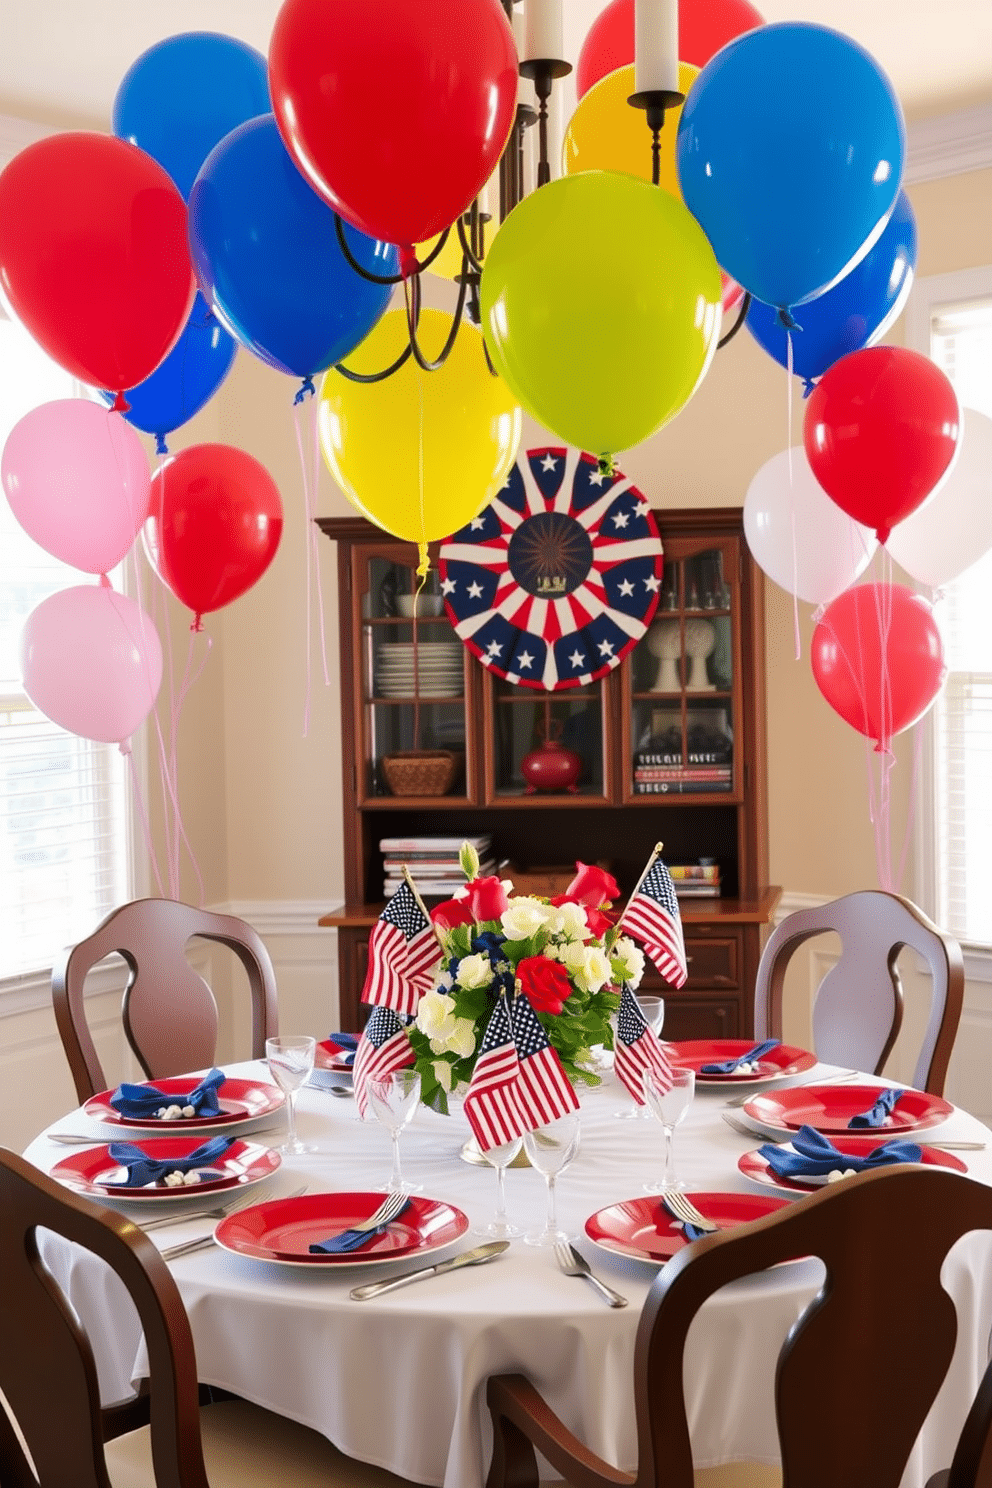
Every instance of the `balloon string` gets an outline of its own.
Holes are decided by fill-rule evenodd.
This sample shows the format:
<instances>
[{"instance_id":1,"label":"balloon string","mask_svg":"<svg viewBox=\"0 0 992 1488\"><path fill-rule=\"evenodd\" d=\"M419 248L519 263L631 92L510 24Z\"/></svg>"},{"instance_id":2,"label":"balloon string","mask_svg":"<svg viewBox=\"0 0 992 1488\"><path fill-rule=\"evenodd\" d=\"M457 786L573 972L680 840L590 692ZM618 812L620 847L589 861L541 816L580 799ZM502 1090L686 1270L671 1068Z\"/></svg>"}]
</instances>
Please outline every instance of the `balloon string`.
<instances>
[{"instance_id":1,"label":"balloon string","mask_svg":"<svg viewBox=\"0 0 992 1488\"><path fill-rule=\"evenodd\" d=\"M787 348L787 438L793 577L793 597L794 659L798 662L801 658L801 646L800 623L798 604L798 553L796 528L794 466L792 433L793 413L793 347L791 330L786 328Z\"/></svg>"},{"instance_id":2,"label":"balloon string","mask_svg":"<svg viewBox=\"0 0 992 1488\"><path fill-rule=\"evenodd\" d=\"M312 592L313 584L312 567L313 551L308 534L305 541L306 604L305 609L305 693L302 737L308 737L311 711L312 679ZM309 528L311 509L307 463L304 450L298 410L299 404L295 398L292 413L302 479L306 524Z\"/></svg>"},{"instance_id":3,"label":"balloon string","mask_svg":"<svg viewBox=\"0 0 992 1488\"><path fill-rule=\"evenodd\" d=\"M311 499L308 514L308 529L315 577L319 635L320 639L324 685L330 687L330 670L328 658L318 531L316 523L321 464L319 433L319 407L317 401L312 399L310 407L312 467Z\"/></svg>"},{"instance_id":4,"label":"balloon string","mask_svg":"<svg viewBox=\"0 0 992 1488\"><path fill-rule=\"evenodd\" d=\"M129 740L119 746L127 761L131 789L141 823L146 851L152 870L159 897L163 897L163 885L152 840L150 825L146 804Z\"/></svg>"},{"instance_id":5,"label":"balloon string","mask_svg":"<svg viewBox=\"0 0 992 1488\"><path fill-rule=\"evenodd\" d=\"M906 869L906 862L917 811L919 795L919 783L922 767L923 739L922 729L918 725L913 728L914 746L914 755L908 802L906 823L900 856L898 874L895 883L895 891L900 892Z\"/></svg>"},{"instance_id":6,"label":"balloon string","mask_svg":"<svg viewBox=\"0 0 992 1488\"><path fill-rule=\"evenodd\" d=\"M170 754L167 781L174 814L172 877L175 887L175 897L179 895L181 845L185 847L197 880L199 904L203 904L205 896L203 879L196 856L185 831L179 799L178 784L178 731L181 712L189 692L203 671L212 648L212 639L208 633L200 631L191 633L182 683L173 704L171 714ZM193 658L197 634L202 634L206 641L205 653L196 668L192 671Z\"/></svg>"}]
</instances>

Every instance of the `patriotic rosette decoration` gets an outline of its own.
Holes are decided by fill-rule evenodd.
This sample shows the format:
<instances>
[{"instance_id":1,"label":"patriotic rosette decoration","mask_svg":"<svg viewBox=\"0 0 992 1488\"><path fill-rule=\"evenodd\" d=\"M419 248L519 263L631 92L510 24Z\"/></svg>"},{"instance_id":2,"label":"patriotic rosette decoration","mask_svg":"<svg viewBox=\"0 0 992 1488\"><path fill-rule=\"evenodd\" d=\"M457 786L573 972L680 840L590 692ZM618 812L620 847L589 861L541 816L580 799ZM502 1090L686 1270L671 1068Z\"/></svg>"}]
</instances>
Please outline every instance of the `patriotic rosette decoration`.
<instances>
[{"instance_id":1,"label":"patriotic rosette decoration","mask_svg":"<svg viewBox=\"0 0 992 1488\"><path fill-rule=\"evenodd\" d=\"M363 999L374 1006L356 1054L353 1080L360 1112L367 1108L367 1080L392 1070L414 1065L421 1074L421 1100L444 1113L453 1090L465 1093L465 1113L483 1151L546 1124L577 1107L576 1084L599 1085L591 1047L615 1047L610 1017L619 1010L616 1073L640 1103L644 1069L664 1074L668 1067L665 1051L631 995L643 973L645 956L627 932L626 915L631 915L630 935L644 935L653 955L663 942L682 944L676 903L671 928L665 933L653 896L648 918L637 912L638 900L654 893L653 864L618 923L609 911L620 890L605 870L580 863L567 892L553 899L511 894L512 885L495 877L479 877L476 849L465 843L460 856L468 883L458 895L426 912L411 881L404 883L387 905L370 939L370 963Z\"/></svg>"},{"instance_id":2,"label":"patriotic rosette decoration","mask_svg":"<svg viewBox=\"0 0 992 1488\"><path fill-rule=\"evenodd\" d=\"M529 450L518 458L497 498L474 519L442 545L439 564L442 591L452 623L460 638L485 666L512 683L550 691L588 684L613 668L644 634L658 604L663 567L663 550L652 511L639 490L620 472L606 473L595 456L565 446Z\"/></svg>"}]
</instances>

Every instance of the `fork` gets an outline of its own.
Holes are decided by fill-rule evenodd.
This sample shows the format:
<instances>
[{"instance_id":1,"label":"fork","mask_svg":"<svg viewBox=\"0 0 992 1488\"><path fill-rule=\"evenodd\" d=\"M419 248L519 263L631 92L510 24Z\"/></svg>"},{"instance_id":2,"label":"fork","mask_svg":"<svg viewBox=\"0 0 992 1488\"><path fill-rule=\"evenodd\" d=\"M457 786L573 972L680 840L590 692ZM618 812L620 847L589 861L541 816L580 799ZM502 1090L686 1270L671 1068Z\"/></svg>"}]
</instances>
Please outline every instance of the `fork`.
<instances>
[{"instance_id":1,"label":"fork","mask_svg":"<svg viewBox=\"0 0 992 1488\"><path fill-rule=\"evenodd\" d=\"M627 1299L600 1281L592 1272L588 1262L569 1242L556 1242L554 1248L557 1261L562 1272L566 1275L574 1277L581 1277L590 1282L604 1297L611 1307L620 1308L627 1305Z\"/></svg>"},{"instance_id":2,"label":"fork","mask_svg":"<svg viewBox=\"0 0 992 1488\"><path fill-rule=\"evenodd\" d=\"M212 1232L203 1236L173 1245L160 1251L161 1259L168 1261L215 1244L215 1236ZM301 1196L307 1192L308 1185L304 1185L280 1197L285 1200Z\"/></svg>"},{"instance_id":3,"label":"fork","mask_svg":"<svg viewBox=\"0 0 992 1488\"><path fill-rule=\"evenodd\" d=\"M396 1218L408 1201L410 1195L404 1191L391 1192L369 1219L352 1224L347 1227L350 1231L369 1232L389 1223Z\"/></svg>"},{"instance_id":4,"label":"fork","mask_svg":"<svg viewBox=\"0 0 992 1488\"><path fill-rule=\"evenodd\" d=\"M839 1071L816 1081L817 1085L836 1082L845 1082L859 1075L858 1071L852 1069ZM753 1089L749 1089L742 1094L724 1102L724 1106L729 1109L742 1107L753 1098L756 1093L760 1093Z\"/></svg>"},{"instance_id":5,"label":"fork","mask_svg":"<svg viewBox=\"0 0 992 1488\"><path fill-rule=\"evenodd\" d=\"M241 1194L229 1203L206 1209L191 1210L181 1213L174 1213L144 1221L136 1221L144 1231L148 1231L186 1222L193 1219L222 1218L230 1214L236 1213L257 1201L253 1190Z\"/></svg>"},{"instance_id":6,"label":"fork","mask_svg":"<svg viewBox=\"0 0 992 1488\"><path fill-rule=\"evenodd\" d=\"M690 1224L709 1233L716 1232L720 1227L702 1214L690 1200L680 1190L666 1189L661 1196L663 1204L684 1224Z\"/></svg>"}]
</instances>

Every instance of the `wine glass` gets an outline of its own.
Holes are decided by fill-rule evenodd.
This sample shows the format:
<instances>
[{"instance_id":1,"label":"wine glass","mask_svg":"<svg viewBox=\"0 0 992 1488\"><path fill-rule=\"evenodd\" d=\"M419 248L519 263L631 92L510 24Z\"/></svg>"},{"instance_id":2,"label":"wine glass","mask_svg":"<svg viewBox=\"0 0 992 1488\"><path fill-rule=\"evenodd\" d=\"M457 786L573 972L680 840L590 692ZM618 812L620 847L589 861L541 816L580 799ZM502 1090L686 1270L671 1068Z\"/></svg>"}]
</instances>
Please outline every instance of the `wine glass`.
<instances>
[{"instance_id":1,"label":"wine glass","mask_svg":"<svg viewBox=\"0 0 992 1488\"><path fill-rule=\"evenodd\" d=\"M535 1131L525 1133L523 1139L524 1147L531 1165L544 1176L548 1192L548 1204L547 1221L544 1229L527 1233L525 1243L540 1246L550 1246L569 1237L559 1229L556 1210L556 1178L575 1157L579 1145L580 1129L578 1112L570 1112Z\"/></svg>"},{"instance_id":2,"label":"wine glass","mask_svg":"<svg viewBox=\"0 0 992 1488\"><path fill-rule=\"evenodd\" d=\"M370 1079L368 1083L369 1100L375 1116L391 1133L393 1160L392 1173L387 1186L389 1191L418 1192L420 1186L409 1183L402 1177L399 1149L399 1135L412 1119L420 1100L421 1078L418 1071L409 1068L393 1071L381 1077Z\"/></svg>"},{"instance_id":3,"label":"wine glass","mask_svg":"<svg viewBox=\"0 0 992 1488\"><path fill-rule=\"evenodd\" d=\"M634 993L634 997L648 1025L656 1035L660 1037L665 1015L665 999L659 995ZM642 1114L650 1120L650 1113L639 1104L632 1095L630 1105L613 1113L616 1119L636 1119Z\"/></svg>"},{"instance_id":4,"label":"wine glass","mask_svg":"<svg viewBox=\"0 0 992 1488\"><path fill-rule=\"evenodd\" d=\"M499 1239L510 1239L518 1237L523 1233L519 1227L509 1222L507 1216L505 1194L505 1172L517 1157L523 1145L523 1138L519 1136L507 1142L484 1151L483 1155L488 1163L495 1169L497 1178L497 1203L494 1219L486 1226L481 1227L478 1232Z\"/></svg>"},{"instance_id":5,"label":"wine glass","mask_svg":"<svg viewBox=\"0 0 992 1488\"><path fill-rule=\"evenodd\" d=\"M286 1097L288 1129L286 1141L279 1149L282 1154L293 1156L303 1154L310 1149L298 1139L295 1120L295 1104L298 1091L313 1071L316 1043L314 1036L273 1036L266 1040L266 1056L269 1072Z\"/></svg>"},{"instance_id":6,"label":"wine glass","mask_svg":"<svg viewBox=\"0 0 992 1488\"><path fill-rule=\"evenodd\" d=\"M646 1069L643 1074L643 1089L647 1105L663 1126L665 1137L665 1167L662 1182L644 1183L645 1191L653 1193L682 1188L686 1186L676 1177L673 1152L675 1127L684 1119L693 1099L695 1078L695 1071L690 1068L673 1067L666 1075L652 1068Z\"/></svg>"}]
</instances>

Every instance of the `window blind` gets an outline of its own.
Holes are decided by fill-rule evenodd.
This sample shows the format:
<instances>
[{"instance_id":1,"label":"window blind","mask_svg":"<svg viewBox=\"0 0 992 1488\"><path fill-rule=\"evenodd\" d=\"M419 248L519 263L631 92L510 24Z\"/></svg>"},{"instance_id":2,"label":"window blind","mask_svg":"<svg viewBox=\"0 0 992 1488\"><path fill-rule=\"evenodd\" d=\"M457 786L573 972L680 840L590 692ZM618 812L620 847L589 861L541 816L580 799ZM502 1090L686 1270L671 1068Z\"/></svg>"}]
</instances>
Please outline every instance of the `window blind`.
<instances>
[{"instance_id":1,"label":"window blind","mask_svg":"<svg viewBox=\"0 0 992 1488\"><path fill-rule=\"evenodd\" d=\"M34 709L21 688L19 652L21 627L34 606L54 591L94 580L51 557L23 532L4 497L0 502L0 978L50 967L57 949L87 935L110 909L128 897L128 832L124 762L115 746L92 743L65 732ZM81 391L69 375L49 360L20 326L0 316L0 446L21 416L46 401L74 396Z\"/></svg>"},{"instance_id":2,"label":"window blind","mask_svg":"<svg viewBox=\"0 0 992 1488\"><path fill-rule=\"evenodd\" d=\"M992 556L990 552L945 589L938 610L949 676L934 711L935 822L937 921L965 942L992 944L992 621L988 605L992 589ZM930 317L931 356L953 382L961 405L992 417L992 298L936 308Z\"/></svg>"}]
</instances>

